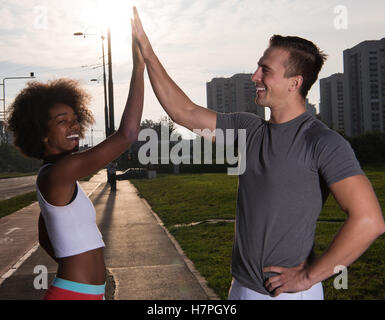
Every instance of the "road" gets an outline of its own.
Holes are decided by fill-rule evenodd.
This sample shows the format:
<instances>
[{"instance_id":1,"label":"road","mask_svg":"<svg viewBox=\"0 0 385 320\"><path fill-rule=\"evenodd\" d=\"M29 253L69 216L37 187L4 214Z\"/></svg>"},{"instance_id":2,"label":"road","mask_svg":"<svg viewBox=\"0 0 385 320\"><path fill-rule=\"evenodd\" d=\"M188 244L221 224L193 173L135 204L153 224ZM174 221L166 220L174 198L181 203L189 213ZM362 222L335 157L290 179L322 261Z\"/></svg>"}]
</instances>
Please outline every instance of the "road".
<instances>
[{"instance_id":1,"label":"road","mask_svg":"<svg viewBox=\"0 0 385 320\"><path fill-rule=\"evenodd\" d=\"M33 191L35 191L35 188L36 176L28 176L24 177L21 177L4 179L0 179L0 200L3 200L11 198L15 196Z\"/></svg>"}]
</instances>

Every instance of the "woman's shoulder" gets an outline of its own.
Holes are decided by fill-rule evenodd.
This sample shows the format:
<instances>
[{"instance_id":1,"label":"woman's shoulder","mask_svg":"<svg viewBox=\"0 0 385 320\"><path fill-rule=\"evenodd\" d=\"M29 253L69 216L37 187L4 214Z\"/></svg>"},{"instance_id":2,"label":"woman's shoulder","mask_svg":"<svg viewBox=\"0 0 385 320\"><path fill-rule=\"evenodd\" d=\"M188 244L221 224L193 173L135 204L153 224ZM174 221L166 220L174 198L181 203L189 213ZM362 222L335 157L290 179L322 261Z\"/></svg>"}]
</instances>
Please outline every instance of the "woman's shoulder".
<instances>
[{"instance_id":1,"label":"woman's shoulder","mask_svg":"<svg viewBox=\"0 0 385 320\"><path fill-rule=\"evenodd\" d=\"M52 205L59 206L65 205L69 203L73 197L74 189L76 191L77 181L73 181L72 183L68 184L64 184L55 177L54 173L55 165L54 163L50 163L42 166L39 171L36 182L38 190L45 200Z\"/></svg>"}]
</instances>

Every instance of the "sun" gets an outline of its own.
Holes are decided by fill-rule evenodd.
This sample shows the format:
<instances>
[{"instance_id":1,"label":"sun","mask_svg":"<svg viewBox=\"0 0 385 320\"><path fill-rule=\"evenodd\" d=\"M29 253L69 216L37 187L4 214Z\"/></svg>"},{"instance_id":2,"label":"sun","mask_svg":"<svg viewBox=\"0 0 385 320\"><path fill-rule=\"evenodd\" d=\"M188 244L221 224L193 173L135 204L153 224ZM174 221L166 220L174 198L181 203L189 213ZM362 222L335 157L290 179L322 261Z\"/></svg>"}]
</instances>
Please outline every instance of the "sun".
<instances>
[{"instance_id":1,"label":"sun","mask_svg":"<svg viewBox=\"0 0 385 320\"><path fill-rule=\"evenodd\" d=\"M129 0L90 0L86 10L81 14L81 20L84 26L83 32L87 38L92 35L94 36L103 35L106 40L109 29L111 33L113 54L114 63L120 64L131 58L131 25L130 20L133 15L133 6L137 6L137 1ZM107 46L107 41L105 45Z\"/></svg>"},{"instance_id":2,"label":"sun","mask_svg":"<svg viewBox=\"0 0 385 320\"><path fill-rule=\"evenodd\" d=\"M99 30L105 34L107 33L108 27L114 35L120 37L131 33L130 19L132 18L132 8L137 5L137 1L133 0L91 0L89 10L83 14L82 19L85 25L85 27L95 32Z\"/></svg>"}]
</instances>

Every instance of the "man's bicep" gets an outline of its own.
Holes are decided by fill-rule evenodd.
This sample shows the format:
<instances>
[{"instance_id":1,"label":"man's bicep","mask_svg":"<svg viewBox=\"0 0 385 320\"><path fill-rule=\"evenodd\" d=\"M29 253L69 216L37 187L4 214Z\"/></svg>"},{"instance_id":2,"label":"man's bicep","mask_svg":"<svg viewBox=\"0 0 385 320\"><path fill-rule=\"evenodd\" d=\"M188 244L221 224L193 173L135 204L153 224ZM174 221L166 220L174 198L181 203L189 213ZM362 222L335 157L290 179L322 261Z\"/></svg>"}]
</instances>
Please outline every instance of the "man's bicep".
<instances>
[{"instance_id":1,"label":"man's bicep","mask_svg":"<svg viewBox=\"0 0 385 320\"><path fill-rule=\"evenodd\" d=\"M359 174L341 180L329 186L331 192L342 210L346 212L350 216L377 218L381 217L382 219L381 209L371 184L365 175Z\"/></svg>"},{"instance_id":2,"label":"man's bicep","mask_svg":"<svg viewBox=\"0 0 385 320\"><path fill-rule=\"evenodd\" d=\"M188 116L188 123L182 125L186 127L192 131L206 138L210 139L215 140L215 132L217 121L217 112L196 105L190 112Z\"/></svg>"}]
</instances>

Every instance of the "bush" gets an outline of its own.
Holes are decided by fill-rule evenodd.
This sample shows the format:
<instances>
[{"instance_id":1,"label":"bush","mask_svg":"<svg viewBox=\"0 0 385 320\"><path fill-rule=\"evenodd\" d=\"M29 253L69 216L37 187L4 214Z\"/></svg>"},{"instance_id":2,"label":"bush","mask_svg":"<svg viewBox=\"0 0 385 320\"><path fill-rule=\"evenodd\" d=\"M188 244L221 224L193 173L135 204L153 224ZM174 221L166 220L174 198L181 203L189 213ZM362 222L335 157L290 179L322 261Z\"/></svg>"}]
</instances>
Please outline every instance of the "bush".
<instances>
[{"instance_id":1,"label":"bush","mask_svg":"<svg viewBox=\"0 0 385 320\"><path fill-rule=\"evenodd\" d=\"M38 160L25 157L17 148L12 145L3 143L4 144L0 144L0 172L32 172L37 171L41 164L41 160Z\"/></svg>"},{"instance_id":2,"label":"bush","mask_svg":"<svg viewBox=\"0 0 385 320\"><path fill-rule=\"evenodd\" d=\"M366 133L360 136L347 138L355 152L356 156L358 159L361 165L385 165L385 132L374 131Z\"/></svg>"}]
</instances>

